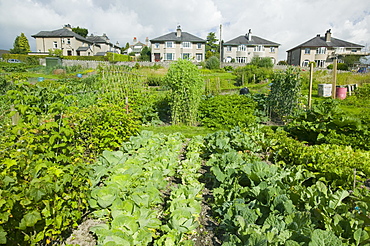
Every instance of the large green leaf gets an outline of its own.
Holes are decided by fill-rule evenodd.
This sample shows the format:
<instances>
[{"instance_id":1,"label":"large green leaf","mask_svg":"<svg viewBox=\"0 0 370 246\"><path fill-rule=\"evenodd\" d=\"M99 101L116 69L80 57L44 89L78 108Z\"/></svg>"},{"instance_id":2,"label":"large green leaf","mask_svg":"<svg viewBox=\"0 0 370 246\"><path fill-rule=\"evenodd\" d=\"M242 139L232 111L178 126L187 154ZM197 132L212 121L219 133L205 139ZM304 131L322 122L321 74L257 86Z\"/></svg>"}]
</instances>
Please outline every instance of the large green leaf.
<instances>
[{"instance_id":1,"label":"large green leaf","mask_svg":"<svg viewBox=\"0 0 370 246\"><path fill-rule=\"evenodd\" d=\"M35 225L40 219L41 221L41 214L37 211L34 211L30 212L25 215L24 216L19 224L19 228L22 230L25 230L27 226L28 227L31 227Z\"/></svg>"},{"instance_id":2,"label":"large green leaf","mask_svg":"<svg viewBox=\"0 0 370 246\"><path fill-rule=\"evenodd\" d=\"M317 229L312 233L311 238L311 242L309 242L309 246L329 246L327 245L334 246L343 246L343 244L339 238L334 235L335 234L330 231L326 231L318 229Z\"/></svg>"}]
</instances>

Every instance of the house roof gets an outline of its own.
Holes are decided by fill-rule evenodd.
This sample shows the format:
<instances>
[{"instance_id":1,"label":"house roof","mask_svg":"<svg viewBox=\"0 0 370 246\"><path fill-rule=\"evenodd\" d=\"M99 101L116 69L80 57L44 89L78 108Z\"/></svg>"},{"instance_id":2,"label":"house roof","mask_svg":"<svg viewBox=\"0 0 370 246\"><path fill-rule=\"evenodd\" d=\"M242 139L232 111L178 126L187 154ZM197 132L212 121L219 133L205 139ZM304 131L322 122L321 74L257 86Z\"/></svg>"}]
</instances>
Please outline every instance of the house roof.
<instances>
[{"instance_id":1,"label":"house roof","mask_svg":"<svg viewBox=\"0 0 370 246\"><path fill-rule=\"evenodd\" d=\"M361 48L365 46L357 44L356 44L342 40L331 37L330 40L330 42L326 42L326 40L325 36L323 36L317 35L317 36L287 51L288 52L295 49L299 48L314 47L352 47Z\"/></svg>"},{"instance_id":2,"label":"house roof","mask_svg":"<svg viewBox=\"0 0 370 246\"><path fill-rule=\"evenodd\" d=\"M88 43L92 43L92 42L80 35L66 28L62 28L57 30L51 31L41 31L38 33L34 35L31 36L35 38L40 37L74 37L79 40Z\"/></svg>"},{"instance_id":3,"label":"house roof","mask_svg":"<svg viewBox=\"0 0 370 246\"><path fill-rule=\"evenodd\" d=\"M107 37L101 36L94 36L90 35L92 36L87 36L87 38L86 39L94 43L107 43L109 44L108 40L107 42Z\"/></svg>"},{"instance_id":4,"label":"house roof","mask_svg":"<svg viewBox=\"0 0 370 246\"><path fill-rule=\"evenodd\" d=\"M251 38L251 40L248 40L247 35L242 35L229 41L224 43L223 46L243 45L242 44L249 46L247 45L253 46L257 45L272 46L279 46L280 44L270 41L254 35Z\"/></svg>"},{"instance_id":5,"label":"house roof","mask_svg":"<svg viewBox=\"0 0 370 246\"><path fill-rule=\"evenodd\" d=\"M181 36L179 37L177 37L177 32L172 32L167 34L166 34L156 38L150 40L151 43L158 42L172 41L179 42L198 42L200 43L205 42L207 41L196 36L186 32L181 32Z\"/></svg>"}]
</instances>

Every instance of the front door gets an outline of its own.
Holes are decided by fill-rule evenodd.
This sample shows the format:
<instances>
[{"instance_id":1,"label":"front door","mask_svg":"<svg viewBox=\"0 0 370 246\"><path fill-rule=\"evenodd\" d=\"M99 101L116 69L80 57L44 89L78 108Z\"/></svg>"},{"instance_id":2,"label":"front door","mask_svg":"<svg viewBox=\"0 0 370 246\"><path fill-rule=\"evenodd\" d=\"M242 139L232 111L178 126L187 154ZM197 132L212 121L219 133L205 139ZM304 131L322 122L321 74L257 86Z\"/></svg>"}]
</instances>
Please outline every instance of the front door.
<instances>
[{"instance_id":1,"label":"front door","mask_svg":"<svg viewBox=\"0 0 370 246\"><path fill-rule=\"evenodd\" d=\"M154 58L155 62L159 62L161 60L160 57L160 53L154 53Z\"/></svg>"}]
</instances>

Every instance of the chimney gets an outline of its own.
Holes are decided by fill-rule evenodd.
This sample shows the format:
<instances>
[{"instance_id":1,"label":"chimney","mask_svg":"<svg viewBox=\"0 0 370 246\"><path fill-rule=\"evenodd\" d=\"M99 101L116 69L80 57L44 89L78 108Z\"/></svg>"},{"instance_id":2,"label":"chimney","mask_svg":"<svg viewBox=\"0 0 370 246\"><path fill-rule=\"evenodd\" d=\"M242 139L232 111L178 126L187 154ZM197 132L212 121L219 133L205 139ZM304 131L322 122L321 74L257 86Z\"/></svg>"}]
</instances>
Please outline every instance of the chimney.
<instances>
[{"instance_id":1,"label":"chimney","mask_svg":"<svg viewBox=\"0 0 370 246\"><path fill-rule=\"evenodd\" d=\"M331 42L331 29L327 30L327 31L325 35L325 41L327 42Z\"/></svg>"},{"instance_id":2,"label":"chimney","mask_svg":"<svg viewBox=\"0 0 370 246\"><path fill-rule=\"evenodd\" d=\"M133 44L136 44L137 42L137 38L135 36L133 39Z\"/></svg>"},{"instance_id":3,"label":"chimney","mask_svg":"<svg viewBox=\"0 0 370 246\"><path fill-rule=\"evenodd\" d=\"M179 24L177 27L177 34L176 35L178 38L181 37L181 27Z\"/></svg>"},{"instance_id":4,"label":"chimney","mask_svg":"<svg viewBox=\"0 0 370 246\"><path fill-rule=\"evenodd\" d=\"M318 33L316 37L320 37L320 33L319 35Z\"/></svg>"},{"instance_id":5,"label":"chimney","mask_svg":"<svg viewBox=\"0 0 370 246\"><path fill-rule=\"evenodd\" d=\"M149 41L148 37L146 37L145 42L146 42L146 46L149 46Z\"/></svg>"},{"instance_id":6,"label":"chimney","mask_svg":"<svg viewBox=\"0 0 370 246\"><path fill-rule=\"evenodd\" d=\"M250 28L249 31L246 35L247 36L247 40L250 41L252 40L252 33Z\"/></svg>"},{"instance_id":7,"label":"chimney","mask_svg":"<svg viewBox=\"0 0 370 246\"><path fill-rule=\"evenodd\" d=\"M72 31L72 28L70 24L67 24L62 28Z\"/></svg>"}]
</instances>

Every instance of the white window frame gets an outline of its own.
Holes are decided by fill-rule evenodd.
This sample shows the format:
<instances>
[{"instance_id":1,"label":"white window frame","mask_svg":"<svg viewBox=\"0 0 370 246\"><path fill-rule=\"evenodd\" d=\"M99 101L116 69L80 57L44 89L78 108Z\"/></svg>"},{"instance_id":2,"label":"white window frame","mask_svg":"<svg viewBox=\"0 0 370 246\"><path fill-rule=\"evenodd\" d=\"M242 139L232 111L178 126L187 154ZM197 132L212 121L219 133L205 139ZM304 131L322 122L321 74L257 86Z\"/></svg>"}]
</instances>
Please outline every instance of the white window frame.
<instances>
[{"instance_id":1,"label":"white window frame","mask_svg":"<svg viewBox=\"0 0 370 246\"><path fill-rule=\"evenodd\" d=\"M201 53L196 53L196 60L198 61L202 61L203 59L203 54Z\"/></svg>"},{"instance_id":2,"label":"white window frame","mask_svg":"<svg viewBox=\"0 0 370 246\"><path fill-rule=\"evenodd\" d=\"M317 48L317 49L316 53L319 54L326 54L326 47L321 47Z\"/></svg>"},{"instance_id":3,"label":"white window frame","mask_svg":"<svg viewBox=\"0 0 370 246\"><path fill-rule=\"evenodd\" d=\"M182 42L181 45L182 48L191 48L191 43L189 42Z\"/></svg>"},{"instance_id":4,"label":"white window frame","mask_svg":"<svg viewBox=\"0 0 370 246\"><path fill-rule=\"evenodd\" d=\"M247 50L247 46L242 44L243 45L239 45L238 47L238 51L246 51Z\"/></svg>"},{"instance_id":5,"label":"white window frame","mask_svg":"<svg viewBox=\"0 0 370 246\"><path fill-rule=\"evenodd\" d=\"M275 53L275 47L270 47L270 53Z\"/></svg>"},{"instance_id":6,"label":"white window frame","mask_svg":"<svg viewBox=\"0 0 370 246\"><path fill-rule=\"evenodd\" d=\"M201 49L202 47L202 43L197 43L197 49Z\"/></svg>"},{"instance_id":7,"label":"white window frame","mask_svg":"<svg viewBox=\"0 0 370 246\"><path fill-rule=\"evenodd\" d=\"M58 42L57 41L53 41L53 48L57 49L58 47Z\"/></svg>"},{"instance_id":8,"label":"white window frame","mask_svg":"<svg viewBox=\"0 0 370 246\"><path fill-rule=\"evenodd\" d=\"M264 48L263 45L258 45L254 47L254 51L257 52L263 51Z\"/></svg>"},{"instance_id":9,"label":"white window frame","mask_svg":"<svg viewBox=\"0 0 370 246\"><path fill-rule=\"evenodd\" d=\"M174 42L172 41L167 41L166 44L166 48L174 48Z\"/></svg>"},{"instance_id":10,"label":"white window frame","mask_svg":"<svg viewBox=\"0 0 370 246\"><path fill-rule=\"evenodd\" d=\"M305 59L302 63L302 67L308 67L310 62L310 61L306 59L306 61Z\"/></svg>"},{"instance_id":11,"label":"white window frame","mask_svg":"<svg viewBox=\"0 0 370 246\"><path fill-rule=\"evenodd\" d=\"M165 60L169 60L173 61L174 59L175 54L173 53L165 53Z\"/></svg>"},{"instance_id":12,"label":"white window frame","mask_svg":"<svg viewBox=\"0 0 370 246\"><path fill-rule=\"evenodd\" d=\"M181 55L182 59L190 60L191 56L191 53L182 53Z\"/></svg>"},{"instance_id":13,"label":"white window frame","mask_svg":"<svg viewBox=\"0 0 370 246\"><path fill-rule=\"evenodd\" d=\"M319 67L325 67L325 60L315 60L316 66Z\"/></svg>"},{"instance_id":14,"label":"white window frame","mask_svg":"<svg viewBox=\"0 0 370 246\"><path fill-rule=\"evenodd\" d=\"M160 48L160 44L158 43L154 43L154 47L155 49L159 49Z\"/></svg>"},{"instance_id":15,"label":"white window frame","mask_svg":"<svg viewBox=\"0 0 370 246\"><path fill-rule=\"evenodd\" d=\"M230 46L226 46L226 50L227 52L231 52L232 51L232 47Z\"/></svg>"},{"instance_id":16,"label":"white window frame","mask_svg":"<svg viewBox=\"0 0 370 246\"><path fill-rule=\"evenodd\" d=\"M247 57L236 57L236 62L239 63L247 63Z\"/></svg>"},{"instance_id":17,"label":"white window frame","mask_svg":"<svg viewBox=\"0 0 370 246\"><path fill-rule=\"evenodd\" d=\"M67 44L70 45L71 43L71 39L69 38L67 38Z\"/></svg>"},{"instance_id":18,"label":"white window frame","mask_svg":"<svg viewBox=\"0 0 370 246\"><path fill-rule=\"evenodd\" d=\"M305 50L304 54L310 54L311 50L310 48L305 48Z\"/></svg>"}]
</instances>

